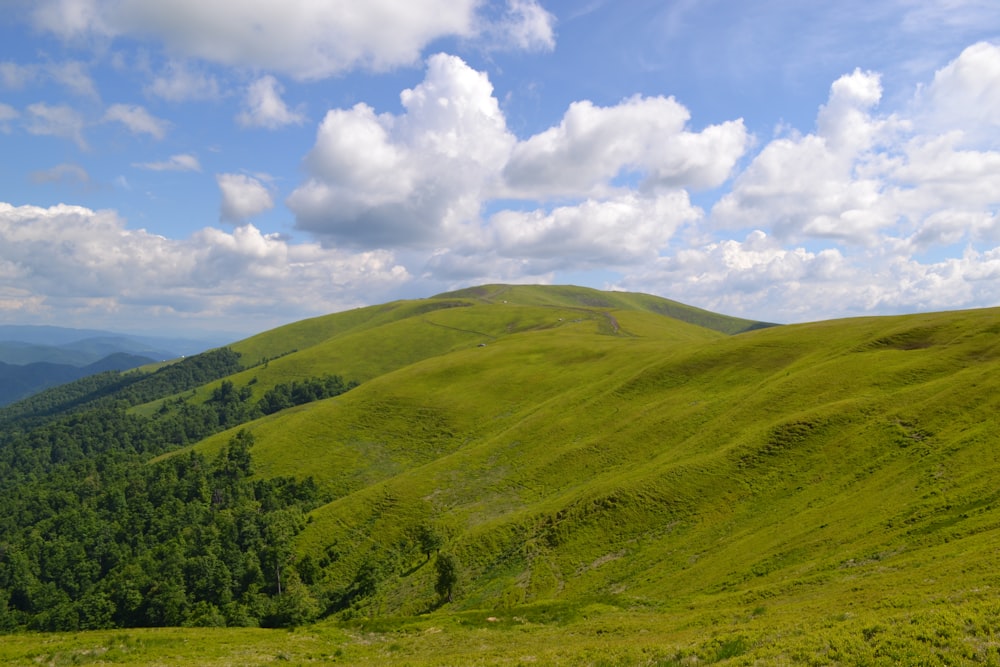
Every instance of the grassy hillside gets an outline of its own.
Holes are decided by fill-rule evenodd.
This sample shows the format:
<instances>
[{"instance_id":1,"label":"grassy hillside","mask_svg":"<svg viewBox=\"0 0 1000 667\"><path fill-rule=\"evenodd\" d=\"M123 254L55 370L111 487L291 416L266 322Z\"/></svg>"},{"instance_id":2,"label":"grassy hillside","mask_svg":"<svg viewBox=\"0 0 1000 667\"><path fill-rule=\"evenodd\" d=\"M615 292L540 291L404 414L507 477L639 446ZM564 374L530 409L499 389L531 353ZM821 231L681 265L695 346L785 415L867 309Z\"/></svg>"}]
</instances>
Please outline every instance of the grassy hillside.
<instances>
[{"instance_id":1,"label":"grassy hillside","mask_svg":"<svg viewBox=\"0 0 1000 667\"><path fill-rule=\"evenodd\" d=\"M446 294L426 299L394 302L337 313L290 324L231 345L249 370L232 380L240 385L254 379L253 392L258 396L274 385L328 373L363 382L423 360L493 342L513 334L591 323L602 332L622 336L657 336L662 335L701 338L766 325L709 313L649 295L601 292L587 288L567 286L496 286ZM620 330L614 314L619 311L632 313L631 330ZM209 385L199 394L204 400L216 385ZM703 315L710 318L709 325L694 321ZM671 313L675 310L685 316L676 319Z\"/></svg>"},{"instance_id":2,"label":"grassy hillside","mask_svg":"<svg viewBox=\"0 0 1000 667\"><path fill-rule=\"evenodd\" d=\"M642 296L524 288L483 288L444 295L458 305L370 326L368 336L352 332L309 348L324 358L378 354L378 361L354 359L355 368L369 368L366 384L343 396L254 423L261 475L313 474L338 499L314 512L299 542L299 557L321 565L314 588L325 601L342 599L374 570L376 585L350 601L349 614L411 616L438 609L434 569L415 543L417 526L432 525L462 567L456 596L440 610L510 610L555 601L580 609L588 604L685 616L710 626L734 614L766 627L755 615L789 609L792 618L808 610L816 627L883 609L945 610L953 600L976 603L988 597L998 559L991 549L999 523L996 427L999 313L993 310L837 321L757 330L730 337L653 315ZM272 365L301 363L292 355ZM201 446L220 447L223 435Z\"/></svg>"},{"instance_id":3,"label":"grassy hillside","mask_svg":"<svg viewBox=\"0 0 1000 667\"><path fill-rule=\"evenodd\" d=\"M288 379L332 371L364 383L341 396L281 412L251 423L257 476L313 476L332 501L314 510L296 542L294 567L330 618L292 635L248 634L241 659L250 665L276 659L381 664L812 664L997 663L1000 659L1000 603L996 602L1000 516L1000 445L996 436L1000 383L1000 310L982 310L757 328L720 319L713 328L666 316L669 308L653 297L565 288L491 286L333 315L269 332L234 346L246 358L269 361L230 378L257 391ZM92 637L118 652L153 655L140 644L162 641L180 656L183 634ZM450 599L436 590L438 561L453 556L459 571ZM220 433L197 446L211 455L232 433ZM236 653L221 651L204 664L226 664ZM429 550L420 543L427 531L440 542ZM68 642L64 657L85 650Z\"/></svg>"},{"instance_id":4,"label":"grassy hillside","mask_svg":"<svg viewBox=\"0 0 1000 667\"><path fill-rule=\"evenodd\" d=\"M568 285L539 287L530 285L484 285L465 289L439 295L439 298L470 298L482 303L514 303L526 305L577 307L590 310L597 309L632 310L655 313L724 333L731 334L772 326L772 324L731 317L703 310L664 298L645 294L622 292L608 292Z\"/></svg>"}]
</instances>

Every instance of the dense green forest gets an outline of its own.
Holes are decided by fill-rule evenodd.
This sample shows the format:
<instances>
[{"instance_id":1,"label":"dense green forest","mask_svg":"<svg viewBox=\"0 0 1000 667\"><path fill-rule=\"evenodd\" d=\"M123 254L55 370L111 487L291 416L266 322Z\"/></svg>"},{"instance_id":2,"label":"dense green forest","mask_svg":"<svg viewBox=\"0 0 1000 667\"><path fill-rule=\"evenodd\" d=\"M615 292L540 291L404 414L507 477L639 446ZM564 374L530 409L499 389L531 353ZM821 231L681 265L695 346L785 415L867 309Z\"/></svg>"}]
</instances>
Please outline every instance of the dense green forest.
<instances>
[{"instance_id":1,"label":"dense green forest","mask_svg":"<svg viewBox=\"0 0 1000 667\"><path fill-rule=\"evenodd\" d=\"M252 389L224 379L201 404L179 394L239 369L239 355L224 348L169 365L153 373L106 373L45 392L0 414L0 630L52 630L171 625L285 625L298 623L318 613L317 602L307 593L291 555L291 539L303 527L305 513L323 501L312 478L251 479L253 435L241 429L212 461L194 452L150 463L156 456L266 414L342 393L355 385L332 375L278 384L254 400ZM159 408L149 417L129 411L130 407L159 400Z\"/></svg>"}]
</instances>

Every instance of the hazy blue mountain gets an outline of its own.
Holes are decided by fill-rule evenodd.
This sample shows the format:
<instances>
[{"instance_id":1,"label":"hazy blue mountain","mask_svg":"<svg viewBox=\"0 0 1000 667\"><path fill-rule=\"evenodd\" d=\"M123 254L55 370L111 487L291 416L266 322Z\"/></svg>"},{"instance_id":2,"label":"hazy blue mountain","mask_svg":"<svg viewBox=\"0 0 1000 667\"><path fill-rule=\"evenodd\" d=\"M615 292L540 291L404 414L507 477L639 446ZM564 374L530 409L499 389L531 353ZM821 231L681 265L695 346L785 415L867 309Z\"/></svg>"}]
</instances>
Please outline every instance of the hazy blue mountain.
<instances>
[{"instance_id":1,"label":"hazy blue mountain","mask_svg":"<svg viewBox=\"0 0 1000 667\"><path fill-rule=\"evenodd\" d=\"M192 355L224 344L229 341L174 337L160 337L126 334L99 330L27 325L0 325L0 406L25 398L39 391L107 370L126 370L150 363Z\"/></svg>"},{"instance_id":2,"label":"hazy blue mountain","mask_svg":"<svg viewBox=\"0 0 1000 667\"><path fill-rule=\"evenodd\" d=\"M114 353L86 366L78 366L45 362L39 362L17 365L0 362L0 407L15 402L45 389L67 383L93 374L112 370L117 371L124 371L154 362L152 358L122 353Z\"/></svg>"},{"instance_id":3,"label":"hazy blue mountain","mask_svg":"<svg viewBox=\"0 0 1000 667\"><path fill-rule=\"evenodd\" d=\"M156 337L87 329L75 329L50 326L14 325L0 325L0 362L17 365L45 362L82 367L96 362L112 354L122 353L146 357L156 360L165 360L194 354L222 345L230 341L174 337Z\"/></svg>"}]
</instances>

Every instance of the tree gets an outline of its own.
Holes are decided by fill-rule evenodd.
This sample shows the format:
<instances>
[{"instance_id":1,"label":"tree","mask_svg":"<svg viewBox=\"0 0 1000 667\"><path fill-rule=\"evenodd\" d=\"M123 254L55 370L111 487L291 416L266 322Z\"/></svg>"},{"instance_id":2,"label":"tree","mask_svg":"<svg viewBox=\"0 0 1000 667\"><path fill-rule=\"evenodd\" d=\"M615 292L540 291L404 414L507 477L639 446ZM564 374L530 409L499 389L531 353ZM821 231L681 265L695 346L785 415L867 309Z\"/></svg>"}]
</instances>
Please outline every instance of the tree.
<instances>
[{"instance_id":1,"label":"tree","mask_svg":"<svg viewBox=\"0 0 1000 667\"><path fill-rule=\"evenodd\" d=\"M439 553L435 565L437 573L437 580L435 585L435 589L442 599L446 598L448 602L452 602L453 598L453 590L458 580L458 566L455 557L447 553Z\"/></svg>"},{"instance_id":2,"label":"tree","mask_svg":"<svg viewBox=\"0 0 1000 667\"><path fill-rule=\"evenodd\" d=\"M219 455L220 464L217 464L221 470L222 474L233 480L238 480L250 476L252 472L252 467L250 450L254 443L254 436L247 429L241 429L228 441L228 446L221 451Z\"/></svg>"},{"instance_id":3,"label":"tree","mask_svg":"<svg viewBox=\"0 0 1000 667\"><path fill-rule=\"evenodd\" d=\"M318 616L321 610L319 604L299 577L295 570L290 570L287 576L285 590L274 602L274 611L272 615L265 619L265 625L277 627L295 627L310 622Z\"/></svg>"},{"instance_id":4,"label":"tree","mask_svg":"<svg viewBox=\"0 0 1000 667\"><path fill-rule=\"evenodd\" d=\"M277 595L282 596L282 584L281 579L282 573L292 561L293 547L292 540L301 529L304 522L301 511L297 508L273 511L264 516L264 536L267 542L267 550L271 557L275 573Z\"/></svg>"},{"instance_id":5,"label":"tree","mask_svg":"<svg viewBox=\"0 0 1000 667\"><path fill-rule=\"evenodd\" d=\"M431 556L432 552L439 551L442 544L442 537L435 531L433 527L427 524L421 524L417 529L416 534L417 540L420 546L421 552L425 554L427 562Z\"/></svg>"}]
</instances>

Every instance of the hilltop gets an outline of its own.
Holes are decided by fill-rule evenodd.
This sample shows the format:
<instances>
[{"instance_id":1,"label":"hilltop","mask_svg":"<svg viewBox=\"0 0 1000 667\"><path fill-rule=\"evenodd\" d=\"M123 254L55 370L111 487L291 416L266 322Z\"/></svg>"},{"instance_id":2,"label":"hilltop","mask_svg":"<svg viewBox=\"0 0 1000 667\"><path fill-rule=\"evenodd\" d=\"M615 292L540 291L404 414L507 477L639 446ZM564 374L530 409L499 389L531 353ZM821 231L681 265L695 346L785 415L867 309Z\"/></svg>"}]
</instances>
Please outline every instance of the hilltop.
<instances>
[{"instance_id":1,"label":"hilltop","mask_svg":"<svg viewBox=\"0 0 1000 667\"><path fill-rule=\"evenodd\" d=\"M1000 311L994 309L771 326L699 311L658 297L569 287L485 286L422 299L389 303L295 323L233 344L240 366L172 394L131 401L134 418L222 404L242 405L248 419L160 457L160 466L195 456L222 461L251 438L252 479L316 485L284 556L262 582L292 586L305 618L324 618L308 632L333 639L347 657L391 663L393 642L416 664L516 664L521 656L562 663L669 664L674 660L838 663L995 660L995 544L1000 520L996 429ZM261 415L259 407L294 384L336 374L358 386ZM374 632L386 642L359 639L359 632ZM473 634L481 649L462 645Z\"/></svg>"}]
</instances>

